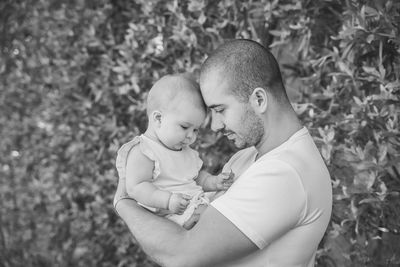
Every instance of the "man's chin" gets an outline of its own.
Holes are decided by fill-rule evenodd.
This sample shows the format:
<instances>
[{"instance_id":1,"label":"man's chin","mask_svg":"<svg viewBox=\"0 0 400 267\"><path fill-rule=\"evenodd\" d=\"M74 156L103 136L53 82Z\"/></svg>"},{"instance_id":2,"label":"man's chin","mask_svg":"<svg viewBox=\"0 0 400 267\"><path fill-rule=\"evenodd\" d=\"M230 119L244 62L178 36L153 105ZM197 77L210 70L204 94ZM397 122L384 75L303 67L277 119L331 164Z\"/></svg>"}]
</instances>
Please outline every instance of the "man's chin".
<instances>
[{"instance_id":1,"label":"man's chin","mask_svg":"<svg viewBox=\"0 0 400 267\"><path fill-rule=\"evenodd\" d=\"M236 147L240 149L246 148L250 146L242 139L237 136L238 135L233 134L229 134L228 136L227 134L227 139L232 142L233 142Z\"/></svg>"},{"instance_id":2,"label":"man's chin","mask_svg":"<svg viewBox=\"0 0 400 267\"><path fill-rule=\"evenodd\" d=\"M231 141L233 141L235 146L239 149L247 148L248 146L246 143L241 140L235 139L233 140Z\"/></svg>"}]
</instances>

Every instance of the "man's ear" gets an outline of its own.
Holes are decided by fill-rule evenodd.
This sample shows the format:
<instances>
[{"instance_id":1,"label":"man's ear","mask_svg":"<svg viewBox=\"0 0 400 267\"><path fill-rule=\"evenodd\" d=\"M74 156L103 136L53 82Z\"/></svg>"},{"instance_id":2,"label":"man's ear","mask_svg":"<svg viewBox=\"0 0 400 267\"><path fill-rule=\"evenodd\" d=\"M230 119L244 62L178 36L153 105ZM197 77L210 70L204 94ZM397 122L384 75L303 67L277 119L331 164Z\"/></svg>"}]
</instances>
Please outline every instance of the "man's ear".
<instances>
[{"instance_id":1,"label":"man's ear","mask_svg":"<svg viewBox=\"0 0 400 267\"><path fill-rule=\"evenodd\" d=\"M158 110L156 110L151 113L151 118L155 126L160 127L162 119L162 112Z\"/></svg>"},{"instance_id":2,"label":"man's ear","mask_svg":"<svg viewBox=\"0 0 400 267\"><path fill-rule=\"evenodd\" d=\"M258 87L256 88L255 88L250 96L249 100L251 104L255 111L258 111L259 113L263 113L267 110L268 102L268 95L265 89L261 88L262 87Z\"/></svg>"}]
</instances>

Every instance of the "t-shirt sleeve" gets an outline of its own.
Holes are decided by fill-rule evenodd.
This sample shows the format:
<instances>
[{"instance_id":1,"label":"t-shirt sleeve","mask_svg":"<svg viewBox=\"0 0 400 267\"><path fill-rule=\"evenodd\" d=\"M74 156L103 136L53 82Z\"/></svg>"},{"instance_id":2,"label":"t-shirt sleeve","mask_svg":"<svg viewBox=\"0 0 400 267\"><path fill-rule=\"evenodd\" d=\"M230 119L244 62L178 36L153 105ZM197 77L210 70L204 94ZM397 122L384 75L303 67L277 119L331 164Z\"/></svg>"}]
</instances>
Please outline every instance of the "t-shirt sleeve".
<instances>
[{"instance_id":1,"label":"t-shirt sleeve","mask_svg":"<svg viewBox=\"0 0 400 267\"><path fill-rule=\"evenodd\" d=\"M225 194L215 200L210 204L229 220L254 243L261 249L269 245L273 240L277 239L297 224L303 216L306 204L306 195L298 173L292 167L286 163L278 160L262 160L255 163L245 172L241 176L230 188Z\"/></svg>"}]
</instances>

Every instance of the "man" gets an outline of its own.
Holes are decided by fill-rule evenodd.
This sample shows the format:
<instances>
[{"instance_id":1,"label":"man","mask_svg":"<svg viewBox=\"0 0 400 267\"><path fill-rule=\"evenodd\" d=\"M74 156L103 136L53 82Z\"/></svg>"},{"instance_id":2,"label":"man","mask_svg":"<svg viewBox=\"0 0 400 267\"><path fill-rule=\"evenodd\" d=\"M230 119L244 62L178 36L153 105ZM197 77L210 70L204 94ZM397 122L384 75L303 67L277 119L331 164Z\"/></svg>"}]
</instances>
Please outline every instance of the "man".
<instances>
[{"instance_id":1,"label":"man","mask_svg":"<svg viewBox=\"0 0 400 267\"><path fill-rule=\"evenodd\" d=\"M206 104L211 109L212 121L211 126L214 131L221 131L241 150L232 157L225 168L233 170L236 180L229 190L210 204L194 227L188 231L165 219L151 214L126 197L123 179L119 183L114 203L116 210L147 254L160 264L166 266L313 266L317 247L326 229L331 215L332 197L330 178L328 171L309 133L301 124L291 106L285 91L278 65L272 54L259 44L249 40L235 40L224 44L208 57L201 69L200 80L201 91Z\"/></svg>"}]
</instances>

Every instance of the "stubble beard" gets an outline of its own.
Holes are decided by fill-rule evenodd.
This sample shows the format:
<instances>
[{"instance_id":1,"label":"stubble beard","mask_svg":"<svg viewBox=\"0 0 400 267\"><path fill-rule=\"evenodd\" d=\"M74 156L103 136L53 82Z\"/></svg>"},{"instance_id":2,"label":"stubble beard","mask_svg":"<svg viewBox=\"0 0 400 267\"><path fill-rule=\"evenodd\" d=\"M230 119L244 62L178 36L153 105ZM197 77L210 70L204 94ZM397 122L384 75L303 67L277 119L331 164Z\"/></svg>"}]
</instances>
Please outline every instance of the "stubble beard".
<instances>
[{"instance_id":1,"label":"stubble beard","mask_svg":"<svg viewBox=\"0 0 400 267\"><path fill-rule=\"evenodd\" d=\"M240 125L242 125L242 129L240 132L240 137L236 133L236 137L234 141L236 148L243 149L248 147L255 146L260 143L264 134L264 126L261 120L251 108L247 108L245 113L242 117L240 121Z\"/></svg>"}]
</instances>

